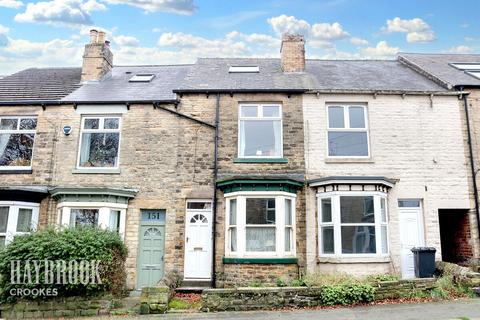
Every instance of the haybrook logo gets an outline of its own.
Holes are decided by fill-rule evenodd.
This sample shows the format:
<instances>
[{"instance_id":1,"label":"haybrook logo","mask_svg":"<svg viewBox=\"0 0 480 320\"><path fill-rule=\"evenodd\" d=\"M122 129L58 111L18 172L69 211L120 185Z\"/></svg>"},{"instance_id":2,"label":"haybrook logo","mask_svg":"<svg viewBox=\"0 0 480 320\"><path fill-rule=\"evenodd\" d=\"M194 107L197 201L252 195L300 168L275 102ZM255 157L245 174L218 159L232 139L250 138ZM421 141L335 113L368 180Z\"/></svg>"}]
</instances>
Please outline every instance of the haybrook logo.
<instances>
[{"instance_id":1,"label":"haybrook logo","mask_svg":"<svg viewBox=\"0 0 480 320\"><path fill-rule=\"evenodd\" d=\"M27 284L30 285L49 285L53 284L68 285L72 285L81 284L85 285L94 284L103 284L100 275L100 260L72 260L68 261L62 260L28 260L24 261L18 260L11 260L11 269L10 284L15 285Z\"/></svg>"}]
</instances>

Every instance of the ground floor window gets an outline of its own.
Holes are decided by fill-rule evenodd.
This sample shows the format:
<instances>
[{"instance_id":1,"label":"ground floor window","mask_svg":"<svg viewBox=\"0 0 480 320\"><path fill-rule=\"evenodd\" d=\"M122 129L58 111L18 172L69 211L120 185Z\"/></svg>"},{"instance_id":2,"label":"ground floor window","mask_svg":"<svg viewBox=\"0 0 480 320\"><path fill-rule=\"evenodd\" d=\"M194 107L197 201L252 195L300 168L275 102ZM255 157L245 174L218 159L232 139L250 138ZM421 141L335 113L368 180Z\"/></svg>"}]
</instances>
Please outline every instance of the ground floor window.
<instances>
[{"instance_id":1,"label":"ground floor window","mask_svg":"<svg viewBox=\"0 0 480 320\"><path fill-rule=\"evenodd\" d=\"M16 235L27 234L31 231L36 229L38 222L38 214L39 206L37 203L17 202L0 201L0 249L13 240Z\"/></svg>"},{"instance_id":2,"label":"ground floor window","mask_svg":"<svg viewBox=\"0 0 480 320\"><path fill-rule=\"evenodd\" d=\"M388 254L388 235L386 195L379 192L372 193L366 192L330 192L318 194L319 248L320 246L320 255L329 256L333 255L336 256L375 256Z\"/></svg>"},{"instance_id":3,"label":"ground floor window","mask_svg":"<svg viewBox=\"0 0 480 320\"><path fill-rule=\"evenodd\" d=\"M125 231L126 209L126 205L120 204L111 204L93 205L87 202L88 203L71 203L69 204L61 203L59 207L59 224L70 227L87 226L96 226L118 232L123 238Z\"/></svg>"},{"instance_id":4,"label":"ground floor window","mask_svg":"<svg viewBox=\"0 0 480 320\"><path fill-rule=\"evenodd\" d=\"M228 256L241 257L287 257L295 256L295 195L285 192L253 192L227 194L226 195L226 231L227 235L226 240L226 252Z\"/></svg>"}]
</instances>

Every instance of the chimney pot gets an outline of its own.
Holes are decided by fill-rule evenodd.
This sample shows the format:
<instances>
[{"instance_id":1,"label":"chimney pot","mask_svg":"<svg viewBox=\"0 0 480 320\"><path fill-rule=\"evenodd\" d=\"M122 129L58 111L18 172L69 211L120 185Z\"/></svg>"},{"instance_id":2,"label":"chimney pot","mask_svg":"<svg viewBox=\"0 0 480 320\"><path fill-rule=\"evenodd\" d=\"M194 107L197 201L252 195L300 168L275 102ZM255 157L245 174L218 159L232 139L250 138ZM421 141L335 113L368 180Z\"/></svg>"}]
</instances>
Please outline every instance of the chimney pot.
<instances>
[{"instance_id":1,"label":"chimney pot","mask_svg":"<svg viewBox=\"0 0 480 320\"><path fill-rule=\"evenodd\" d=\"M98 31L94 29L91 29L90 32L90 43L92 43L92 44L97 42Z\"/></svg>"},{"instance_id":2,"label":"chimney pot","mask_svg":"<svg viewBox=\"0 0 480 320\"><path fill-rule=\"evenodd\" d=\"M99 31L98 34L97 43L102 44L104 44L105 40L105 32L101 31Z\"/></svg>"},{"instance_id":3,"label":"chimney pot","mask_svg":"<svg viewBox=\"0 0 480 320\"><path fill-rule=\"evenodd\" d=\"M108 48L110 45L110 41L106 40L105 43L105 44Z\"/></svg>"},{"instance_id":4,"label":"chimney pot","mask_svg":"<svg viewBox=\"0 0 480 320\"><path fill-rule=\"evenodd\" d=\"M282 35L282 42L280 51L281 53L281 63L283 72L305 72L305 43L304 36L299 34L289 34L287 33Z\"/></svg>"}]
</instances>

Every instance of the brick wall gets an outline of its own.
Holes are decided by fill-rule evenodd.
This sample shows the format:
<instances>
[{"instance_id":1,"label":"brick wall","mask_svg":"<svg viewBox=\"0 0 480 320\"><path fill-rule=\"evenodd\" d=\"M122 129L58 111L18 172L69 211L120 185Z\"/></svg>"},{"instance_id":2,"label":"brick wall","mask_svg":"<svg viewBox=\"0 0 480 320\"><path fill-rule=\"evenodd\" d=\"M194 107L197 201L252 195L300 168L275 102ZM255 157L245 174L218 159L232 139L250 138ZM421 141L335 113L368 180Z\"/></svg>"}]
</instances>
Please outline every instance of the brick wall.
<instances>
[{"instance_id":1,"label":"brick wall","mask_svg":"<svg viewBox=\"0 0 480 320\"><path fill-rule=\"evenodd\" d=\"M441 258L438 212L440 208L468 209L472 207L471 196L468 181L469 170L465 147L461 142L465 140L465 135L463 113L457 97L434 97L432 107L428 96L379 95L375 98L370 95L305 95L303 102L304 107L307 179L329 176L384 176L398 181L388 194L389 222L389 244L392 263L389 268L392 272L400 272L400 244L397 199L423 198L423 208L426 244L437 248L437 259ZM366 103L368 112L371 159L363 161L351 161L335 162L326 160L326 102ZM309 191L307 201L307 265L309 271L323 268L317 265L317 237L315 192ZM363 268L361 263L357 268L350 268L351 273L361 273Z\"/></svg>"}]
</instances>

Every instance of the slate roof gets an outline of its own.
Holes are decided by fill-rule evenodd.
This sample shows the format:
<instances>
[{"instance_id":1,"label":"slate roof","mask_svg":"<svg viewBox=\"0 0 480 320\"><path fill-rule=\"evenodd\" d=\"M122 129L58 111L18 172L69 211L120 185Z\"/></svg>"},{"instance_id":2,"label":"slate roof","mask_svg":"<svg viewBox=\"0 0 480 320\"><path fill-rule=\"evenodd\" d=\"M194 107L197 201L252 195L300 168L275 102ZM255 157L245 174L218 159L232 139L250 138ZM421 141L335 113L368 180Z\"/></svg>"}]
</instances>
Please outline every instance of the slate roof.
<instances>
[{"instance_id":1,"label":"slate roof","mask_svg":"<svg viewBox=\"0 0 480 320\"><path fill-rule=\"evenodd\" d=\"M178 87L183 80L190 69L192 65L166 65L150 66L146 66L114 66L110 74L105 77L102 81L86 83L79 89L62 99L64 101L77 101L90 102L101 101L105 102L110 101L167 101L176 99L176 95L172 90ZM154 74L155 76L151 82L129 82L130 78L137 74Z\"/></svg>"},{"instance_id":2,"label":"slate roof","mask_svg":"<svg viewBox=\"0 0 480 320\"><path fill-rule=\"evenodd\" d=\"M316 81L310 89L315 90L336 91L334 90L357 91L378 91L427 92L446 91L442 87L395 60L307 60L306 65L306 72L312 74Z\"/></svg>"},{"instance_id":3,"label":"slate roof","mask_svg":"<svg viewBox=\"0 0 480 320\"><path fill-rule=\"evenodd\" d=\"M422 71L442 82L447 86L480 86L480 79L468 74L464 70L460 70L448 64L451 63L460 63L464 62L471 63L473 62L480 63L480 54L428 54L406 53L399 53L399 60L409 64L417 68L417 70Z\"/></svg>"},{"instance_id":4,"label":"slate roof","mask_svg":"<svg viewBox=\"0 0 480 320\"><path fill-rule=\"evenodd\" d=\"M256 58L199 58L188 74L184 82L179 86L178 91L217 90L233 91L238 90L303 90L308 87L312 80L309 74L299 73L286 74L281 71L280 59ZM229 73L229 66L259 66L259 73Z\"/></svg>"},{"instance_id":5,"label":"slate roof","mask_svg":"<svg viewBox=\"0 0 480 320\"><path fill-rule=\"evenodd\" d=\"M31 68L13 74L8 76L0 77L0 101L36 100L58 100L72 92L80 86L81 68Z\"/></svg>"},{"instance_id":6,"label":"slate roof","mask_svg":"<svg viewBox=\"0 0 480 320\"><path fill-rule=\"evenodd\" d=\"M266 59L258 58L242 59L228 58L224 59L216 58L202 58L194 65L182 84L177 90L180 92L218 90L227 91L246 90L259 91L263 90L284 91L292 90L347 91L424 91L433 92L445 90L440 86L395 60L306 60L306 73L292 73L286 74L282 72L280 59ZM259 66L259 73L228 73L229 66Z\"/></svg>"}]
</instances>

